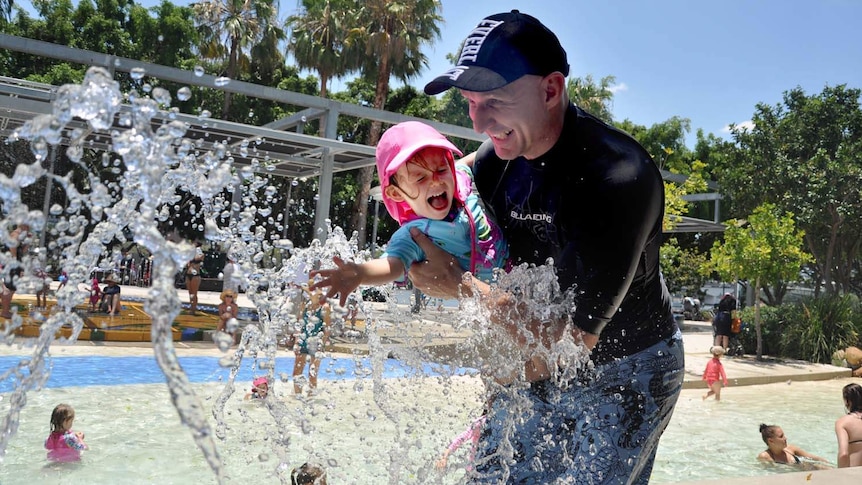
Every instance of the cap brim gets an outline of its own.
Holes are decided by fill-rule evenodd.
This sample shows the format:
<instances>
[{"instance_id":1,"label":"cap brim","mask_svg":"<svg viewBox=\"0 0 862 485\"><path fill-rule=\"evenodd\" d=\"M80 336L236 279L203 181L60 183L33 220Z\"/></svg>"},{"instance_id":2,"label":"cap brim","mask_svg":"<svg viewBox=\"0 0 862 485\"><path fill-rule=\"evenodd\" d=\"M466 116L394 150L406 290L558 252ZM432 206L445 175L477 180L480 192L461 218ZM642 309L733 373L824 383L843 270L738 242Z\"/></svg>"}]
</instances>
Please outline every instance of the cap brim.
<instances>
[{"instance_id":1,"label":"cap brim","mask_svg":"<svg viewBox=\"0 0 862 485\"><path fill-rule=\"evenodd\" d=\"M468 91L479 92L484 92L489 91L503 87L511 82L496 72L487 68L475 66L466 66L459 68L455 68L429 82L424 88L424 92L428 95L435 95L454 87ZM457 70L462 70L458 76L453 79L453 72Z\"/></svg>"}]
</instances>

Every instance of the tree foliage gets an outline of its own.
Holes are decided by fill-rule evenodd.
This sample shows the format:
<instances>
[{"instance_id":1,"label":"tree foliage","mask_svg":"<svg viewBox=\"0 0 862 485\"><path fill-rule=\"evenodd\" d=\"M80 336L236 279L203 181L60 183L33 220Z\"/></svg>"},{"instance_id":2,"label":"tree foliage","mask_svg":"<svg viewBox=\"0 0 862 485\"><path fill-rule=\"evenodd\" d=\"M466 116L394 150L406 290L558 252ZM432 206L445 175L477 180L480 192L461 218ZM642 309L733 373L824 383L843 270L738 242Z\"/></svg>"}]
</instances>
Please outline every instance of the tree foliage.
<instances>
[{"instance_id":1,"label":"tree foliage","mask_svg":"<svg viewBox=\"0 0 862 485\"><path fill-rule=\"evenodd\" d=\"M806 247L814 257L815 283L822 283L828 293L858 290L858 262L862 237L862 199L859 188L862 184L862 113L859 103L860 90L839 85L825 88L820 94L808 96L799 88L785 92L781 103L775 105L757 104L752 121L754 125L751 129L736 127L733 133L735 145L729 156L716 167L716 174L734 211L739 214L751 210L764 202L772 203L780 210L793 212L805 234Z\"/></svg>"},{"instance_id":2,"label":"tree foliage","mask_svg":"<svg viewBox=\"0 0 862 485\"><path fill-rule=\"evenodd\" d=\"M747 221L730 220L722 242L716 242L711 251L711 267L719 274L723 281L748 280L754 287L756 307L759 307L761 286L766 288L770 306L780 304L788 282L799 281L802 266L810 260L810 256L803 249L804 231L797 229L792 213L780 213L773 204L765 204L755 209ZM759 314L755 316L758 339L757 356L762 357Z\"/></svg>"},{"instance_id":3,"label":"tree foliage","mask_svg":"<svg viewBox=\"0 0 862 485\"><path fill-rule=\"evenodd\" d=\"M597 83L590 73L583 77L570 77L567 81L567 90L570 100L576 105L609 124L613 121L612 108L613 97L614 93L612 88L616 81L615 76L610 75L602 77Z\"/></svg>"}]
</instances>

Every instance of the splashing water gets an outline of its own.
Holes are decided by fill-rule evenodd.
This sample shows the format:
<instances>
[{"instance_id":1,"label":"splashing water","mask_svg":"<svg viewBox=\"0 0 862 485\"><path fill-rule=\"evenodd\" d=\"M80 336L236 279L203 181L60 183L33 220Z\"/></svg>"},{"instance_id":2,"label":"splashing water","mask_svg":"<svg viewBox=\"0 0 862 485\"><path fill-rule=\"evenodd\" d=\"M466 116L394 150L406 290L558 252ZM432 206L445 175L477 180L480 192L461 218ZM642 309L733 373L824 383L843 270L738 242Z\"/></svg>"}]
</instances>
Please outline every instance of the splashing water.
<instances>
[{"instance_id":1,"label":"splashing water","mask_svg":"<svg viewBox=\"0 0 862 485\"><path fill-rule=\"evenodd\" d=\"M211 150L201 153L196 143L183 138L188 126L174 119L170 93L158 87L147 96L132 92L124 98L116 81L102 68L90 68L81 84L60 87L51 114L35 117L10 137L10 141L28 140L37 162L18 165L12 179L0 174L0 202L6 222L0 235L9 246L9 228L26 222L34 232L50 230L53 237L48 249L60 254L59 263L71 282L88 282L91 270L110 258L105 248L112 240L133 241L153 254L153 275L144 310L152 317L151 335L155 358L165 377L173 404L220 484L228 480L217 442L231 439L232 431L225 417L225 405L236 391L235 378L243 360L250 357L272 383L289 377L276 375L275 359L280 339L301 329L302 321L297 316L298 285L311 267L331 268L333 256L360 262L370 257L338 228L329 228L306 248L294 248L290 241L268 235L265 227L256 224L256 215L268 216L268 207L258 207L253 192L263 188L268 202L277 196L270 182L253 171L234 167L226 143L214 143ZM175 274L195 253L191 243L169 241L158 228L178 203L178 190L200 197L201 205L195 208L204 221L201 228L207 241L229 248L229 254L239 263L241 283L259 315L259 325L246 327L237 348L231 353L228 334L217 334L213 339L225 354L220 362L231 374L207 411L178 362L170 328L181 307L174 283ZM396 427L388 465L389 483L430 480L431 466L412 464L409 457L423 446L413 433L418 420L434 421L433 410L413 409L407 416L392 404L407 390L383 378L384 361L392 351L382 336L383 330L399 329L409 317L398 311L392 297L381 319L363 307L370 361L355 355L355 390L360 393L370 378L375 407L356 415L357 422L383 418ZM64 326L73 328L69 341L75 341L85 322L73 311L83 295L74 283L57 290L57 311L39 318L43 329L33 342L17 339L14 331L25 323L16 312L0 334L6 346L21 345L31 348L30 355L0 375L0 381L15 381L15 389L7 397L9 410L0 423L0 462L15 432L29 392L41 390L49 375L51 345L56 342L54 335ZM493 327L479 299L463 299L453 327L470 333L446 363L478 368L489 377L502 378L520 375L524 358L511 340ZM560 294L551 264L539 267L520 267L500 276L495 288L524 295L526 313L544 321L566 314L572 305L572 294ZM290 434L298 427L303 434L315 433L314 419L320 411L313 403L302 408L299 417L278 399L264 399L273 427L268 436L271 453L256 459L271 467L282 482L289 483L291 456ZM417 371L411 385L420 386L424 364L445 361L425 344L436 336L427 330L422 336L405 338L411 345L398 347L396 358ZM46 177L66 192L67 206L51 205L48 214L29 210L21 198L21 189ZM587 353L568 338L542 351L562 379L588 364ZM103 153L102 166L117 168L116 153L125 169L116 182L106 182L83 160L88 137L98 132L110 139L110 152ZM68 138L67 157L86 174L86 191L69 175L54 175L40 166L51 147ZM18 284L21 289L36 287L29 270L36 262L29 255L19 263L26 269ZM290 257L271 268L261 262L276 252L290 251ZM249 192L241 206L224 195L238 186ZM454 375L454 366L432 365L444 383ZM7 252L0 254L0 263L5 269L15 262ZM175 97L187 101L191 91L183 86ZM70 127L75 117L87 123L82 127ZM214 430L207 421L208 412L215 421ZM113 128L116 118L124 129ZM218 224L230 213L228 224ZM337 468L334 457L327 464ZM248 142L238 148L248 150Z\"/></svg>"}]
</instances>

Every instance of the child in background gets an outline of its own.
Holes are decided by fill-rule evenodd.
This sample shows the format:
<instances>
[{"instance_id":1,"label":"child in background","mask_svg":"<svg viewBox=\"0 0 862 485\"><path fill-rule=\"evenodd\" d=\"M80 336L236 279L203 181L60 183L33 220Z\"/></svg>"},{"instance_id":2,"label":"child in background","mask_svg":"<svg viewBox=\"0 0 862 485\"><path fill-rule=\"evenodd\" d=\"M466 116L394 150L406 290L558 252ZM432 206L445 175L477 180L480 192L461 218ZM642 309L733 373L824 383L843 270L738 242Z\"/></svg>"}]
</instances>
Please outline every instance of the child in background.
<instances>
[{"instance_id":1,"label":"child in background","mask_svg":"<svg viewBox=\"0 0 862 485\"><path fill-rule=\"evenodd\" d=\"M269 389L269 382L267 377L259 377L254 379L252 386L251 391L245 395L244 400L256 399L264 399L267 397Z\"/></svg>"},{"instance_id":2,"label":"child in background","mask_svg":"<svg viewBox=\"0 0 862 485\"><path fill-rule=\"evenodd\" d=\"M47 310L47 298L50 288L50 279L41 262L40 261L34 269L35 276L38 280L36 294L36 307L40 309Z\"/></svg>"},{"instance_id":3,"label":"child in background","mask_svg":"<svg viewBox=\"0 0 862 485\"><path fill-rule=\"evenodd\" d=\"M46 440L44 445L48 452L47 456L49 460L63 462L80 461L81 451L89 449L87 444L84 441L84 433L71 431L75 416L74 408L66 404L59 404L53 410L50 423L51 428L51 432Z\"/></svg>"},{"instance_id":4,"label":"child in background","mask_svg":"<svg viewBox=\"0 0 862 485\"><path fill-rule=\"evenodd\" d=\"M486 415L484 412L480 417L475 419L465 431L458 436L450 443L436 463L437 470L443 470L447 467L449 455L455 451L467 441L471 441L471 449L470 449L468 470L472 470L472 462L474 461L475 453L482 430L486 421Z\"/></svg>"},{"instance_id":5,"label":"child in background","mask_svg":"<svg viewBox=\"0 0 862 485\"><path fill-rule=\"evenodd\" d=\"M68 281L68 276L66 271L62 271L58 278L59 283L58 290L63 288L66 284Z\"/></svg>"},{"instance_id":6,"label":"child in background","mask_svg":"<svg viewBox=\"0 0 862 485\"><path fill-rule=\"evenodd\" d=\"M221 303L218 308L219 322L217 328L218 331L227 332L233 336L233 329L229 332L227 328L227 322L231 319L236 319L238 314L238 306L236 302L237 295L235 290L229 289L224 289L220 295Z\"/></svg>"},{"instance_id":7,"label":"child in background","mask_svg":"<svg viewBox=\"0 0 862 485\"><path fill-rule=\"evenodd\" d=\"M315 464L305 463L299 467L292 470L291 475L291 485L327 485L325 470L320 466Z\"/></svg>"},{"instance_id":8,"label":"child in background","mask_svg":"<svg viewBox=\"0 0 862 485\"><path fill-rule=\"evenodd\" d=\"M303 375L306 362L310 359L309 367L308 388L309 397L316 392L321 358L318 352L323 350L329 342L331 322L331 307L322 300L322 292L318 291L310 292L304 288L302 292L307 293L307 301L303 301L301 308L300 332L294 348L295 362L293 374L294 382L294 390L296 395L302 395L302 386L300 379Z\"/></svg>"},{"instance_id":9,"label":"child in background","mask_svg":"<svg viewBox=\"0 0 862 485\"><path fill-rule=\"evenodd\" d=\"M99 304L102 296L102 292L98 278L94 276L91 283L89 302L90 304L90 312L93 313L97 312L99 308Z\"/></svg>"},{"instance_id":10,"label":"child in background","mask_svg":"<svg viewBox=\"0 0 862 485\"><path fill-rule=\"evenodd\" d=\"M361 285L380 285L403 279L412 264L425 259L425 254L413 240L409 232L411 227L416 227L431 238L436 244L457 258L462 267L484 281L491 281L495 268L503 268L507 263L508 249L500 230L486 215L479 203L477 194L472 193L472 170L468 165L454 162L454 154L462 154L451 142L433 128L420 122L410 121L395 125L384 133L376 149L376 161L384 205L389 213L401 226L392 236L381 258L359 264L334 258L336 268L312 271L309 277L321 276L321 280L310 283L310 289L327 288L326 299L340 294L340 306L344 306L349 295Z\"/></svg>"},{"instance_id":11,"label":"child in background","mask_svg":"<svg viewBox=\"0 0 862 485\"><path fill-rule=\"evenodd\" d=\"M713 357L707 364L706 368L703 374L702 380L706 381L710 390L701 398L705 400L709 397L714 395L716 401L720 401L720 396L723 382L724 386L728 385L726 374L720 359L725 352L723 347L716 345L711 348L711 352Z\"/></svg>"}]
</instances>

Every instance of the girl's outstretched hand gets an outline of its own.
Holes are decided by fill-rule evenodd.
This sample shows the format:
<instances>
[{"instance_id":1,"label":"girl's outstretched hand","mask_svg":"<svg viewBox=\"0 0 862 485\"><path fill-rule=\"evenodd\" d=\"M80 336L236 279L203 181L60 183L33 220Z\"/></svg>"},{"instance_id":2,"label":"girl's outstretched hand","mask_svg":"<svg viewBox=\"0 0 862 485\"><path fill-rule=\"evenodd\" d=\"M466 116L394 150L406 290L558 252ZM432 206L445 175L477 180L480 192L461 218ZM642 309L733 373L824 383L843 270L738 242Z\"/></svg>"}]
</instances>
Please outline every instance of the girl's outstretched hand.
<instances>
[{"instance_id":1,"label":"girl's outstretched hand","mask_svg":"<svg viewBox=\"0 0 862 485\"><path fill-rule=\"evenodd\" d=\"M309 291L321 288L328 288L324 294L321 303L338 295L340 306L344 307L348 296L359 287L363 280L363 276L359 265L353 262L346 262L337 256L332 259L337 268L329 269L313 270L309 272Z\"/></svg>"}]
</instances>

